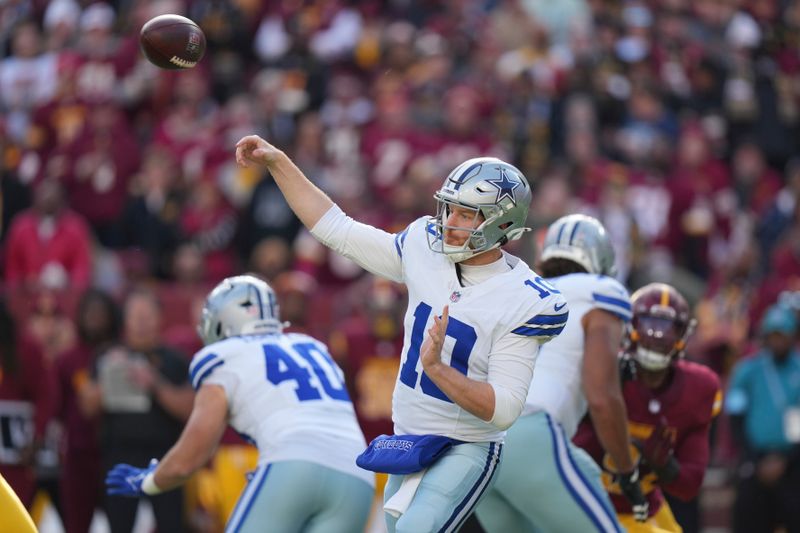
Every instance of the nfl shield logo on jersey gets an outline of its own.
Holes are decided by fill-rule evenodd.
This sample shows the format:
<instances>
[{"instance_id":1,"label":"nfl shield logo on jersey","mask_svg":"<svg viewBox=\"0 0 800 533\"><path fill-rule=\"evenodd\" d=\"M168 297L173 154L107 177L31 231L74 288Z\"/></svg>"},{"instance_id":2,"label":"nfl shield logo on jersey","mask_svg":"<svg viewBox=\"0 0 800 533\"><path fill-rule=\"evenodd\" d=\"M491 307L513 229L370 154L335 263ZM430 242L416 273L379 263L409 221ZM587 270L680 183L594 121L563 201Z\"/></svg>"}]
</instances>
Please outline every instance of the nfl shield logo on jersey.
<instances>
[{"instance_id":1,"label":"nfl shield logo on jersey","mask_svg":"<svg viewBox=\"0 0 800 533\"><path fill-rule=\"evenodd\" d=\"M454 303L458 302L459 301L461 297L461 293L459 291L455 291L451 294L450 299L450 301Z\"/></svg>"}]
</instances>

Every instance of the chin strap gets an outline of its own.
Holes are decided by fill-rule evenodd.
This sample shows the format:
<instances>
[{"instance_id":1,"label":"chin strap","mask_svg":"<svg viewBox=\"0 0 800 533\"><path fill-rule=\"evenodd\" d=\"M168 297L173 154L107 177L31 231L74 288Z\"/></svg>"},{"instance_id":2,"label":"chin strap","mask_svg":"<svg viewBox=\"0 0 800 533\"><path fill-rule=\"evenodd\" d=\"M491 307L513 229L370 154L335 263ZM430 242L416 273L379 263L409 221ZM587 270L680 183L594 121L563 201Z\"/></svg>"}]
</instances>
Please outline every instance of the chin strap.
<instances>
[{"instance_id":1,"label":"chin strap","mask_svg":"<svg viewBox=\"0 0 800 533\"><path fill-rule=\"evenodd\" d=\"M464 287L462 276L462 271L461 266L459 263L455 263L455 269L457 278L460 286Z\"/></svg>"}]
</instances>

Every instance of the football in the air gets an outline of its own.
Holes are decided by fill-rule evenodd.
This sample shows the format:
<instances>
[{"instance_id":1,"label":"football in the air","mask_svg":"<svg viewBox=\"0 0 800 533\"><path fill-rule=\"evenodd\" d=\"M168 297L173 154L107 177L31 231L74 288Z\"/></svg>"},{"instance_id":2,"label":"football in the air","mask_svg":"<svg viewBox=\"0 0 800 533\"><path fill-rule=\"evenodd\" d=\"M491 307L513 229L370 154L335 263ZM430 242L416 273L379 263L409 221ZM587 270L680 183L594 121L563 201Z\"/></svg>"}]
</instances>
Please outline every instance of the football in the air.
<instances>
[{"instance_id":1,"label":"football in the air","mask_svg":"<svg viewBox=\"0 0 800 533\"><path fill-rule=\"evenodd\" d=\"M153 18L142 26L140 37L140 48L149 61L160 68L173 70L191 68L195 66L203 57L206 47L206 38L200 27L191 20L183 16L172 14L165 14Z\"/></svg>"}]
</instances>

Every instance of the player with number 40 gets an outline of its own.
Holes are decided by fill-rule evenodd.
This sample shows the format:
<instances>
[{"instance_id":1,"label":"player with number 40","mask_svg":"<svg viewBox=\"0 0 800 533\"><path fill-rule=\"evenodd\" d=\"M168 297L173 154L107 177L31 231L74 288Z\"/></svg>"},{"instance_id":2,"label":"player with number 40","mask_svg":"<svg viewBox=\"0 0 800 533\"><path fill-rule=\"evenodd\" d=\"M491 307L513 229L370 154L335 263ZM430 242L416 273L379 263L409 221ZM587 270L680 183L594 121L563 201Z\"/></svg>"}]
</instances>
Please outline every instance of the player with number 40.
<instances>
[{"instance_id":1,"label":"player with number 40","mask_svg":"<svg viewBox=\"0 0 800 533\"><path fill-rule=\"evenodd\" d=\"M161 461L153 460L146 469L118 463L107 475L108 494L135 497L154 495L180 485L211 458L227 423L259 449L258 465L229 519L225 531L246 532L270 532L348 533L363 531L369 515L374 489L374 474L358 468L354 461L366 444L344 384L342 371L332 360L324 344L304 334L283 333L275 293L267 283L253 276L247 275L224 279L208 296L198 330L206 346L194 356L190 368L190 379L197 392L193 410L180 438Z\"/></svg>"}]
</instances>

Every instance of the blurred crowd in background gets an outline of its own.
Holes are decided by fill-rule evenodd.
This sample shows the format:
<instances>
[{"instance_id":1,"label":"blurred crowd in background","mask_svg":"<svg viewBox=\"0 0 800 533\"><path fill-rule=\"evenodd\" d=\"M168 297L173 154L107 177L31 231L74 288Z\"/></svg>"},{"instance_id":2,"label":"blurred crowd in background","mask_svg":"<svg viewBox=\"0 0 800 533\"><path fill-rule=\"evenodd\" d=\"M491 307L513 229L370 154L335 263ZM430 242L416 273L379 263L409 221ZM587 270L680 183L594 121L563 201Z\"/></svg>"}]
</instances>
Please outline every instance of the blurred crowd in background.
<instances>
[{"instance_id":1,"label":"blurred crowd in background","mask_svg":"<svg viewBox=\"0 0 800 533\"><path fill-rule=\"evenodd\" d=\"M267 279L278 292L283 317L292 327L326 341L342 365L367 438L390 431L391 394L402 344L403 288L373 278L316 242L301 226L266 173L236 167L232 147L241 136L255 132L281 148L350 215L393 232L433 210L432 193L456 164L475 155L497 156L518 165L534 187L530 237L514 250L534 265L537 244L549 222L567 213L584 212L600 218L614 238L620 279L632 290L650 281L672 282L693 304L699 322L688 356L711 366L726 380L734 364L762 347L761 315L773 303L800 310L800 0L364 0L187 0L93 2L85 0L5 0L0 3L0 177L2 181L0 268L3 298L0 391L16 371L17 395L34 394L36 446L54 452L38 469L39 485L49 485L62 514L100 504L99 482L104 465L121 459L119 450L145 446L156 457L180 430L183 405L153 392L153 405L141 406L131 397L98 400L98 382L115 379L110 365L98 369L98 356L121 346L144 355L133 384L151 393L164 379L177 389L186 384L181 368L200 345L194 327L207 290L225 276L249 270ZM195 20L205 32L209 48L202 63L188 71L163 71L147 63L138 49L138 30L150 17L175 12ZM705 497L700 525L726 527L741 449L722 416L713 437L714 497ZM113 404L138 412L146 426L120 422ZM31 465L28 449L6 460ZM48 418L62 422L60 435L47 430ZM18 483L35 483L28 468Z\"/></svg>"}]
</instances>

